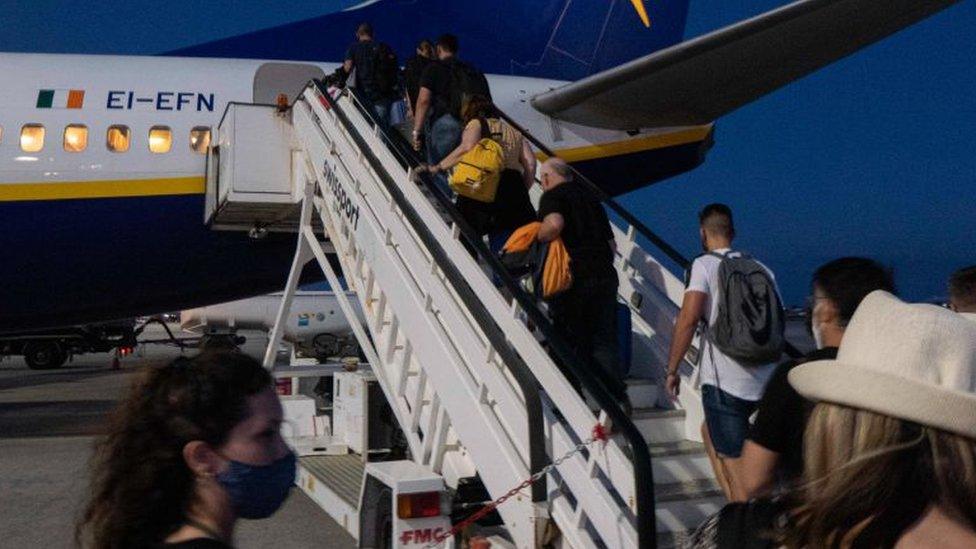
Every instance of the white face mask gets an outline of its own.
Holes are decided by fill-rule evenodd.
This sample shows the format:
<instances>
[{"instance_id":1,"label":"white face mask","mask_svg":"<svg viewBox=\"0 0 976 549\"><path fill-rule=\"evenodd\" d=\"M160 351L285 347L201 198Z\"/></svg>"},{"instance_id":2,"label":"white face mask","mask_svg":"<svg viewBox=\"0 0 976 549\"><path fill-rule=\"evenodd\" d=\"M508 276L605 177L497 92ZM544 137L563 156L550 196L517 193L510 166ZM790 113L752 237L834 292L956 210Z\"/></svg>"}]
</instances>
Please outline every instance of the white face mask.
<instances>
[{"instance_id":1,"label":"white face mask","mask_svg":"<svg viewBox=\"0 0 976 549\"><path fill-rule=\"evenodd\" d=\"M817 351L824 348L823 339L822 333L818 325L815 315L811 319L811 330L815 343Z\"/></svg>"},{"instance_id":2,"label":"white face mask","mask_svg":"<svg viewBox=\"0 0 976 549\"><path fill-rule=\"evenodd\" d=\"M818 324L818 310L820 309L822 300L818 300L811 312L811 331L815 341L816 349L819 350L824 348L823 337L822 330Z\"/></svg>"}]
</instances>

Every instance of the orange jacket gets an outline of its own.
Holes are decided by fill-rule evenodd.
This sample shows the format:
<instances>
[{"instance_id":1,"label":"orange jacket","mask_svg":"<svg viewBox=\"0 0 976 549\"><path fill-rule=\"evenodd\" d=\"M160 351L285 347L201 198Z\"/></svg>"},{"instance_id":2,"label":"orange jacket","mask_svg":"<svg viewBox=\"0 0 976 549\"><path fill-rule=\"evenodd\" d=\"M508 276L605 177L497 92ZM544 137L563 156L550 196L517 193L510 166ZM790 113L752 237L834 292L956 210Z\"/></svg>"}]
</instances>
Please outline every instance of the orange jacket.
<instances>
[{"instance_id":1,"label":"orange jacket","mask_svg":"<svg viewBox=\"0 0 976 549\"><path fill-rule=\"evenodd\" d=\"M548 299L571 288L573 279L570 268L571 258L562 239L558 237L549 243L538 242L537 237L541 224L537 221L525 225L515 230L503 247L503 253L526 253L534 246L543 246L539 256L544 258L541 265L536 267L534 276L537 289L541 288L541 295L543 299Z\"/></svg>"}]
</instances>

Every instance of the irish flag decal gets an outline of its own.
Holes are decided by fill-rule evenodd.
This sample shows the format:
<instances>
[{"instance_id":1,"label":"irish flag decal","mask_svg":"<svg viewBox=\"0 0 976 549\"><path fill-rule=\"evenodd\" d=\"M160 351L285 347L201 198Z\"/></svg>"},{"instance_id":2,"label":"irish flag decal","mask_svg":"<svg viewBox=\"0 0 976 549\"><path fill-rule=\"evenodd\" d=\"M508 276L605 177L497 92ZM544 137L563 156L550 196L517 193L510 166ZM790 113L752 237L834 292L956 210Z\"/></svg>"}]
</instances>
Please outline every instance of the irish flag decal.
<instances>
[{"instance_id":1,"label":"irish flag decal","mask_svg":"<svg viewBox=\"0 0 976 549\"><path fill-rule=\"evenodd\" d=\"M37 99L36 108L75 109L80 109L83 107L84 95L84 90L39 90Z\"/></svg>"}]
</instances>

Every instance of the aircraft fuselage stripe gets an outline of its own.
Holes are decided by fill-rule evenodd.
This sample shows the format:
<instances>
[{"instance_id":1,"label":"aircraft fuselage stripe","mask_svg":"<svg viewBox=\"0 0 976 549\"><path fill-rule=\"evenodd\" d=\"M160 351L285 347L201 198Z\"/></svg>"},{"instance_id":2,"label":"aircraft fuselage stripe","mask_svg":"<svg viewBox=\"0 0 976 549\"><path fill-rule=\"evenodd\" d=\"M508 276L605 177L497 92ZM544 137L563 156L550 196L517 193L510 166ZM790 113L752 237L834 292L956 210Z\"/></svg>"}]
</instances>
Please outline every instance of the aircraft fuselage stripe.
<instances>
[{"instance_id":1,"label":"aircraft fuselage stripe","mask_svg":"<svg viewBox=\"0 0 976 549\"><path fill-rule=\"evenodd\" d=\"M56 200L178 195L201 194L205 193L205 177L200 176L144 179L130 179L83 181L64 181L36 183L0 183L0 202L40 200Z\"/></svg>"},{"instance_id":2,"label":"aircraft fuselage stripe","mask_svg":"<svg viewBox=\"0 0 976 549\"><path fill-rule=\"evenodd\" d=\"M712 129L712 124L657 134L620 141L601 143L579 147L559 149L554 152L568 162L576 162L616 156L654 149L671 147L704 140ZM537 153L539 160L544 159L545 155Z\"/></svg>"}]
</instances>

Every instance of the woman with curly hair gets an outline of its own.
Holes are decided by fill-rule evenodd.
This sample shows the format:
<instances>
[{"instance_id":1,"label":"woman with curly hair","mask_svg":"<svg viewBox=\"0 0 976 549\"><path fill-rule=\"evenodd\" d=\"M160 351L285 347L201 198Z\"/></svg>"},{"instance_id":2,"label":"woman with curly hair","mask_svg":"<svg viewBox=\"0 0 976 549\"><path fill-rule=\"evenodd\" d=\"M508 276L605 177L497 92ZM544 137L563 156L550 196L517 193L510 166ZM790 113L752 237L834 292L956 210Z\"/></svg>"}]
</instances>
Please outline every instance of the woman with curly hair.
<instances>
[{"instance_id":1,"label":"woman with curly hair","mask_svg":"<svg viewBox=\"0 0 976 549\"><path fill-rule=\"evenodd\" d=\"M180 358L164 367L148 370L133 386L129 394L112 415L107 435L97 445L93 462L91 498L75 532L78 545L98 549L135 548L231 548L235 522L239 518L259 519L271 516L283 503L295 478L296 459L279 434L283 414L269 372L251 358L236 352L206 353L192 359Z\"/></svg>"}]
</instances>

